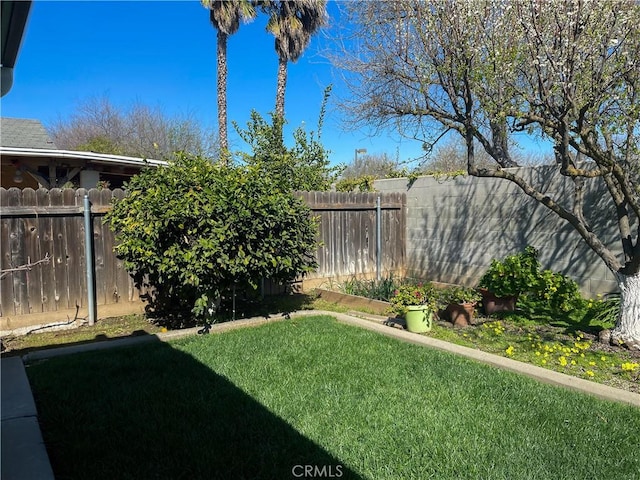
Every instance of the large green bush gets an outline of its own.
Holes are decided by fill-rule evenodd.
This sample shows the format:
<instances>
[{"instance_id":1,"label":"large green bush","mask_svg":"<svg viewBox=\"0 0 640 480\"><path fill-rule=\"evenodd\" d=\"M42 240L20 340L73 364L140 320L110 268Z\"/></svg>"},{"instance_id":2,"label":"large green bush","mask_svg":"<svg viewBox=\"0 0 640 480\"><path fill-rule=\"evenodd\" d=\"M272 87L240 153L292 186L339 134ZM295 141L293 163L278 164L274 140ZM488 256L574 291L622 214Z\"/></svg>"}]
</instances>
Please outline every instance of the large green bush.
<instances>
[{"instance_id":1,"label":"large green bush","mask_svg":"<svg viewBox=\"0 0 640 480\"><path fill-rule=\"evenodd\" d=\"M288 281L316 268L315 253L317 226L307 206L255 168L213 164L202 158L182 155L167 168L146 169L127 184L128 195L116 203L106 219L117 234L118 242L116 253L124 259L126 267L140 283L148 283L154 291L153 307L163 314L172 313L193 314L196 320L208 322L219 304L221 293L233 285L255 287L262 277Z\"/></svg>"}]
</instances>

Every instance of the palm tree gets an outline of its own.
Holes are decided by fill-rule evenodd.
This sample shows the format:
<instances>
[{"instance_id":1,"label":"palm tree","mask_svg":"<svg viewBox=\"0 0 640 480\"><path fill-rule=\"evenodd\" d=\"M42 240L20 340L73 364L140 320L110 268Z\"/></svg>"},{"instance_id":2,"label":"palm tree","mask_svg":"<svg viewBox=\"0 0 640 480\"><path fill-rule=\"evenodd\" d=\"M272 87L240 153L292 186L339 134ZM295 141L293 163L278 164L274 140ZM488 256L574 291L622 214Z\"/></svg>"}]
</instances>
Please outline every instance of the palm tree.
<instances>
[{"instance_id":1,"label":"palm tree","mask_svg":"<svg viewBox=\"0 0 640 480\"><path fill-rule=\"evenodd\" d=\"M327 21L326 0L276 0L272 1L261 2L261 6L270 16L266 29L275 36L275 48L279 58L277 89L276 94L276 114L284 119L284 109L288 62L298 60L310 42L311 38Z\"/></svg>"},{"instance_id":2,"label":"palm tree","mask_svg":"<svg viewBox=\"0 0 640 480\"><path fill-rule=\"evenodd\" d=\"M213 26L217 31L217 98L220 147L223 156L228 156L227 113L227 101L226 97L227 85L227 38L238 31L242 18L246 21L253 19L256 13L252 3L247 0L201 0L202 5L210 11L210 20Z\"/></svg>"}]
</instances>

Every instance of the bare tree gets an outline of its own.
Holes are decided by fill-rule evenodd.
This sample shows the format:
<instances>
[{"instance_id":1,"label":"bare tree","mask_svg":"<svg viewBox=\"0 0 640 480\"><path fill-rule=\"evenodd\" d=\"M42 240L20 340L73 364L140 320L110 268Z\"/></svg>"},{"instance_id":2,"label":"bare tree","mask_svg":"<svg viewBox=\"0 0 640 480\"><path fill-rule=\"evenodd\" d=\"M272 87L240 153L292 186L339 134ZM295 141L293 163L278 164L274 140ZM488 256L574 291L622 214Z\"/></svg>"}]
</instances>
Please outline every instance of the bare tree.
<instances>
[{"instance_id":1,"label":"bare tree","mask_svg":"<svg viewBox=\"0 0 640 480\"><path fill-rule=\"evenodd\" d=\"M393 124L407 135L424 138L427 143L450 131L458 132L465 142L468 173L475 176L499 178L515 183L523 192L569 223L615 275L621 291L621 314L612 333L612 340L640 350L640 208L638 167L640 123L640 3L617 0L547 0L446 0L430 1L398 0L378 2L353 2L349 4L354 36L338 64L348 69L353 95L351 113L361 121L386 126ZM523 131L552 141L558 170L573 186L573 205L569 206L545 190L545 185L536 184L508 168L516 164L509 153L510 134ZM584 217L586 184L600 181L607 189L617 225L622 253L618 254L605 241L604 232L595 232ZM485 150L497 167L482 166L477 163L477 149Z\"/></svg>"},{"instance_id":2,"label":"bare tree","mask_svg":"<svg viewBox=\"0 0 640 480\"><path fill-rule=\"evenodd\" d=\"M68 119L61 119L51 126L50 133L59 148L71 150L82 150L133 156L145 158L164 159L172 158L175 152L182 151L217 159L219 152L216 136L203 130L191 116L167 116L160 108L154 108L138 103L133 105L128 109L120 109L114 106L107 97L95 97L81 102L74 113Z\"/></svg>"},{"instance_id":3,"label":"bare tree","mask_svg":"<svg viewBox=\"0 0 640 480\"><path fill-rule=\"evenodd\" d=\"M441 141L434 146L433 150L418 169L420 172L431 173L447 173L467 171L467 149L464 139L458 135ZM540 153L527 153L521 149L516 145L509 142L510 155L513 161L522 166L550 165L554 163L554 159L552 155L551 156ZM478 167L488 168L492 166L495 162L480 145L476 144L476 156L475 160Z\"/></svg>"},{"instance_id":4,"label":"bare tree","mask_svg":"<svg viewBox=\"0 0 640 480\"><path fill-rule=\"evenodd\" d=\"M393 159L386 153L380 154L362 154L354 159L351 163L347 164L341 175L342 178L355 178L365 176L371 176L375 178L384 178L400 170L397 160Z\"/></svg>"}]
</instances>

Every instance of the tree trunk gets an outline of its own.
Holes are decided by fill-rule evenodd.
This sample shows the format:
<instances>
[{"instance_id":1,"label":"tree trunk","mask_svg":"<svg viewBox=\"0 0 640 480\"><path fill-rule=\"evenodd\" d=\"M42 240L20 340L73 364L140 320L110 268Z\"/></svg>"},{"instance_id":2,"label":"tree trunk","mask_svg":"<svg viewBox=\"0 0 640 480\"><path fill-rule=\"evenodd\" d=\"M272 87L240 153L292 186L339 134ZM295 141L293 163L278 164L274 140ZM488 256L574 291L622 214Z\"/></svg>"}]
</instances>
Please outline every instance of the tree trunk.
<instances>
[{"instance_id":1,"label":"tree trunk","mask_svg":"<svg viewBox=\"0 0 640 480\"><path fill-rule=\"evenodd\" d=\"M217 38L217 95L218 117L219 138L221 154L221 158L227 158L228 152L227 117L227 101L226 97L227 85L227 35L218 29Z\"/></svg>"},{"instance_id":2,"label":"tree trunk","mask_svg":"<svg viewBox=\"0 0 640 480\"><path fill-rule=\"evenodd\" d=\"M277 88L276 95L276 113L279 117L284 118L284 113L285 95L287 79L287 60L280 57L278 68Z\"/></svg>"},{"instance_id":3,"label":"tree trunk","mask_svg":"<svg viewBox=\"0 0 640 480\"><path fill-rule=\"evenodd\" d=\"M628 275L617 273L618 282L621 293L620 313L616 325L611 333L611 344L625 344L629 349L640 350L640 274Z\"/></svg>"}]
</instances>

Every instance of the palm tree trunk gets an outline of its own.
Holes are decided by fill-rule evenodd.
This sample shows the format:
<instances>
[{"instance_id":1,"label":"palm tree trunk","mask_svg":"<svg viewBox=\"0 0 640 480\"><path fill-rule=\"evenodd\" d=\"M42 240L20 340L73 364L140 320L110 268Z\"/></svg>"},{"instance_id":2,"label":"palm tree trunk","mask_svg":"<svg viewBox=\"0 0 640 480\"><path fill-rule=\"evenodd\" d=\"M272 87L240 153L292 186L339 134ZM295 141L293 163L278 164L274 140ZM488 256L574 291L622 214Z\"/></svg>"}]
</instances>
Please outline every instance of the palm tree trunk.
<instances>
[{"instance_id":1,"label":"palm tree trunk","mask_svg":"<svg viewBox=\"0 0 640 480\"><path fill-rule=\"evenodd\" d=\"M287 80L287 60L279 57L278 76L277 80L276 103L276 115L283 119L284 117L284 113L285 95Z\"/></svg>"},{"instance_id":2,"label":"palm tree trunk","mask_svg":"<svg viewBox=\"0 0 640 480\"><path fill-rule=\"evenodd\" d=\"M227 100L226 96L227 86L227 35L218 29L217 36L217 95L218 117L219 138L221 154L221 158L226 160L228 155L227 112Z\"/></svg>"}]
</instances>

